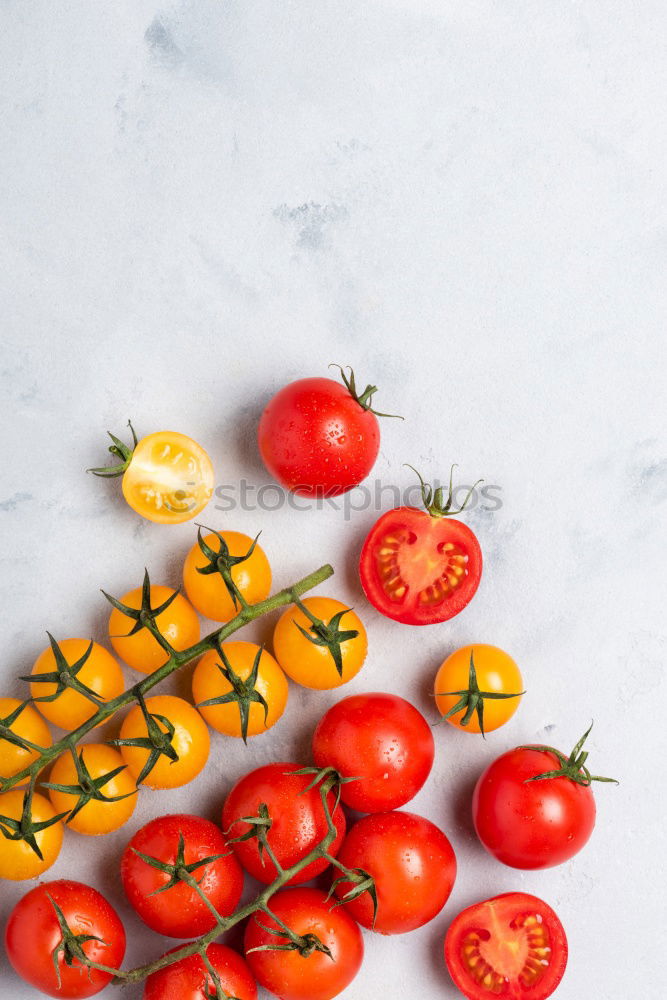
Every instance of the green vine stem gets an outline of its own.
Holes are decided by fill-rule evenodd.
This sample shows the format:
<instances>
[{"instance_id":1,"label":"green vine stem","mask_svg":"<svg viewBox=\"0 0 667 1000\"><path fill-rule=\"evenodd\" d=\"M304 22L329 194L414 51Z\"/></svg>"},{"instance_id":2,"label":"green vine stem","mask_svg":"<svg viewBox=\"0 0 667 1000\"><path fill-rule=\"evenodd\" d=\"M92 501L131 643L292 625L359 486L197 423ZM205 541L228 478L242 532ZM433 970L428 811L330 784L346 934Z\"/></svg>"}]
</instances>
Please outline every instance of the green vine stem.
<instances>
[{"instance_id":1,"label":"green vine stem","mask_svg":"<svg viewBox=\"0 0 667 1000\"><path fill-rule=\"evenodd\" d=\"M210 650L217 649L219 644L245 625L269 612L297 602L300 596L317 586L333 574L333 567L325 564L299 581L256 604L243 606L236 616L184 651L174 651L155 624L154 616L148 615L143 616L142 625L147 628L169 654L167 661L156 670L115 698L107 702L101 703L93 715L78 727L47 748L43 748L37 757L23 769L10 777L0 779L0 793L7 791L27 779L33 788L38 774L52 761L66 751L74 754L76 745L83 736L127 706L141 701L147 693L176 671Z\"/></svg>"},{"instance_id":2,"label":"green vine stem","mask_svg":"<svg viewBox=\"0 0 667 1000\"><path fill-rule=\"evenodd\" d=\"M139 982L163 968L194 954L204 955L207 947L223 933L256 913L261 913L280 924L269 907L272 896L287 884L291 879L316 860L323 858L330 860L329 848L337 836L337 830L327 799L332 786L331 780L323 780L318 787L321 802L327 825L327 832L319 843L290 868L281 869L278 865L278 874L274 881L263 889L254 899L228 917L221 916L206 897L197 880L185 867L176 871L177 876L198 893L215 918L216 924L209 932L177 949L162 956L156 960L130 970L115 970L114 984L118 985ZM291 944L287 946L300 951L305 956L316 949L322 950L324 946L313 935L303 938L285 927L285 936L290 938ZM337 867L345 872L349 879L358 881L358 873L346 869L337 862ZM278 950L286 945L277 945Z\"/></svg>"}]
</instances>

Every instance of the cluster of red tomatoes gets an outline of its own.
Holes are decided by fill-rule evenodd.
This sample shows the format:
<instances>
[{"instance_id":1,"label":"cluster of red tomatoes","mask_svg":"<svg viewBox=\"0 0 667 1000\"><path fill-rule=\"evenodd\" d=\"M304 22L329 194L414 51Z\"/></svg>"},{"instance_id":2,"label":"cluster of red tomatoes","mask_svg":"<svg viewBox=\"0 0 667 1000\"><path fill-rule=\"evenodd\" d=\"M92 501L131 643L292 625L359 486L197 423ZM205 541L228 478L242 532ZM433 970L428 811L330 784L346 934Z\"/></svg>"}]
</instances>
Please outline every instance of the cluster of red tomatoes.
<instances>
[{"instance_id":1,"label":"cluster of red tomatoes","mask_svg":"<svg viewBox=\"0 0 667 1000\"><path fill-rule=\"evenodd\" d=\"M254 1000L258 983L283 1000L331 1000L353 980L364 956L360 926L385 935L408 932L430 921L446 904L456 876L455 854L445 834L427 819L402 809L423 786L434 762L432 728L415 707L396 695L373 693L343 698L322 717L312 738L312 765L281 761L258 768L238 781L223 804L220 826L193 815L160 816L142 827L127 845L119 869L126 896L144 923L162 935L195 940L143 969L118 974L120 982L146 978L145 1000ZM116 739L58 755L41 792L14 788L0 793L0 877L23 879L45 872L60 852L63 820L78 833L98 835L119 828L133 813L138 785L168 789L188 782L202 770L209 754L208 726L244 741L271 728L284 712L290 679L311 689L334 689L358 674L367 653L367 635L360 617L333 597L305 597L284 611L273 632L273 652L245 641L224 641L200 651L200 615L224 623L269 597L270 565L257 541L235 531L200 531L182 569L185 594L149 582L112 602L108 636L115 653L130 667L149 675L180 653L197 662L192 678L193 703L170 695L141 696L125 717ZM501 755L478 779L472 803L475 828L484 847L502 863L520 869L544 868L570 859L587 842L594 825L593 777L586 767L585 734L569 756L546 746L519 747ZM420 480L424 510L402 506L382 515L365 540L359 565L362 585L372 604L391 620L416 625L445 621L463 609L477 591L483 559L473 531L451 517L453 493ZM259 426L259 447L268 469L287 489L320 497L347 491L367 477L379 450L379 428L372 402L375 386L358 394L352 372L341 385L328 379L306 379L286 387L268 404ZM116 975L125 951L125 931L112 906L92 887L62 880L40 884L19 901L8 921L6 944L11 963L25 979L52 996L84 997L100 991ZM471 1000L495 996L545 1000L561 981L567 958L566 936L555 912L539 898L515 892L476 904L455 917L444 942L445 961L456 986ZM50 645L37 659L29 679L32 703L0 698L0 775L20 775L52 742L45 720L68 730L95 724L96 711L124 691L118 662L99 643L50 637ZM163 432L138 440L133 432L133 448L112 437L117 466L92 471L123 476L123 493L131 507L152 520L175 523L193 518L213 495L213 472L206 452L184 435ZM433 690L441 716L454 726L479 734L498 728L513 714L523 693L522 676L512 658L495 647L478 644L457 650L442 663ZM241 920L246 920L242 955L214 939ZM266 887L253 902L239 908L246 872ZM348 828L343 806L365 814Z\"/></svg>"}]
</instances>

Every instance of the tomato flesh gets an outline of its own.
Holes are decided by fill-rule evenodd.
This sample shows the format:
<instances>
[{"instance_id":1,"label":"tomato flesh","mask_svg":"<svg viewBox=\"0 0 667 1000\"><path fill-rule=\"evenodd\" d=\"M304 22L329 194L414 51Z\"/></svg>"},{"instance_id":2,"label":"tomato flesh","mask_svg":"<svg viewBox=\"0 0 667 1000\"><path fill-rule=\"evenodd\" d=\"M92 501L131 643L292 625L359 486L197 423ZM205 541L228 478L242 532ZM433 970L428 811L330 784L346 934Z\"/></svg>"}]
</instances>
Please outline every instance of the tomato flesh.
<instances>
[{"instance_id":1,"label":"tomato flesh","mask_svg":"<svg viewBox=\"0 0 667 1000\"><path fill-rule=\"evenodd\" d=\"M428 624L444 621L459 613L471 600L478 587L482 566L482 555L476 536L465 524L454 519L434 517L417 508L401 507L382 515L370 532L362 550L360 562L361 582L367 597L378 610L389 618L408 624Z\"/></svg>"},{"instance_id":2,"label":"tomato flesh","mask_svg":"<svg viewBox=\"0 0 667 1000\"><path fill-rule=\"evenodd\" d=\"M568 950L565 932L555 912L539 898L523 893L508 893L471 906L456 917L445 937L445 960L455 984L469 1000L482 1000L499 997L509 1000L546 1000L557 987L565 971Z\"/></svg>"}]
</instances>

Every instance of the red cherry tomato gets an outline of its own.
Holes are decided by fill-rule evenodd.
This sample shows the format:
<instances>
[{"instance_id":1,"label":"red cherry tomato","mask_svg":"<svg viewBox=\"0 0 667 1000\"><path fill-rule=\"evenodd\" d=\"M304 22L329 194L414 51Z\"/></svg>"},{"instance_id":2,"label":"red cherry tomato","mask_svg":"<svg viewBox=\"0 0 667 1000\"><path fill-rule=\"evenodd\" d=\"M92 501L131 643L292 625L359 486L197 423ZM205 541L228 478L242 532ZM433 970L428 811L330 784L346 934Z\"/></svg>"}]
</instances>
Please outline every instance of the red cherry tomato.
<instances>
[{"instance_id":1,"label":"red cherry tomato","mask_svg":"<svg viewBox=\"0 0 667 1000\"><path fill-rule=\"evenodd\" d=\"M144 990L143 1000L208 1000L215 995L214 982L201 956L195 954L172 964L152 974L147 978ZM245 959L226 945L211 943L206 950L207 958L219 977L221 987L228 996L241 1000L257 1000L257 988L255 980Z\"/></svg>"},{"instance_id":2,"label":"red cherry tomato","mask_svg":"<svg viewBox=\"0 0 667 1000\"><path fill-rule=\"evenodd\" d=\"M284 387L270 400L261 417L258 433L259 449L266 468L274 478L289 490L298 494L331 497L346 492L363 481L371 471L379 451L380 435L377 417L370 408L374 387L370 387L358 395L352 378L343 375L346 385L325 377L301 379Z\"/></svg>"},{"instance_id":3,"label":"red cherry tomato","mask_svg":"<svg viewBox=\"0 0 667 1000\"><path fill-rule=\"evenodd\" d=\"M482 555L476 536L463 522L447 517L433 516L426 511L404 506L388 511L379 518L366 538L360 558L360 577L367 599L385 616L405 624L424 625L448 620L463 610L475 594L481 577Z\"/></svg>"},{"instance_id":4,"label":"red cherry tomato","mask_svg":"<svg viewBox=\"0 0 667 1000\"><path fill-rule=\"evenodd\" d=\"M445 960L454 983L468 1000L492 1000L498 996L508 1000L546 1000L554 991L562 979L567 962L568 948L564 928L553 909L537 897L514 891L465 908L454 920L445 937Z\"/></svg>"},{"instance_id":5,"label":"red cherry tomato","mask_svg":"<svg viewBox=\"0 0 667 1000\"><path fill-rule=\"evenodd\" d=\"M374 920L373 900L368 891L343 905L353 918L364 926L384 934L398 934L413 930L427 923L440 912L450 895L456 876L456 858L448 838L429 820L411 813L396 811L362 817L349 831L338 854L338 860L349 869L362 869L374 878L377 897L377 913ZM340 899L356 887L351 881L336 881L335 891Z\"/></svg>"},{"instance_id":6,"label":"red cherry tomato","mask_svg":"<svg viewBox=\"0 0 667 1000\"><path fill-rule=\"evenodd\" d=\"M363 957L363 942L360 930L354 920L323 893L316 889L299 887L279 891L270 899L269 906L273 914L299 936L315 935L331 954L315 949L303 954L296 950L251 951L253 948L286 943L286 939L272 934L271 930L281 931L280 924L263 914L251 917L247 924L244 943L248 962L259 983L282 1000L330 1000L344 990L354 978L359 970Z\"/></svg>"},{"instance_id":7,"label":"red cherry tomato","mask_svg":"<svg viewBox=\"0 0 667 1000\"><path fill-rule=\"evenodd\" d=\"M321 719L313 735L313 759L318 767L332 766L344 777L354 777L360 779L341 785L341 797L345 804L359 811L369 813L382 812L400 807L414 797L429 776L434 756L434 742L431 728L418 710L405 699L381 692L349 696L334 704Z\"/></svg>"},{"instance_id":8,"label":"red cherry tomato","mask_svg":"<svg viewBox=\"0 0 667 1000\"><path fill-rule=\"evenodd\" d=\"M289 762L278 762L261 767L242 777L231 790L224 804L222 816L222 825L240 863L251 875L266 885L274 880L277 874L275 866L265 851L260 854L256 838L232 842L252 829L251 825L240 821L245 817L257 817L261 806L267 807L271 822L267 837L268 843L283 869L289 868L300 860L324 838L328 828L318 787L305 791L312 780L312 775L300 775L292 773L301 769L300 765ZM326 799L337 829L337 836L328 850L331 855L336 855L345 833L346 823L340 804L335 808L335 793L330 791ZM326 869L327 860L319 859L306 866L286 884L295 884L308 881Z\"/></svg>"},{"instance_id":9,"label":"red cherry tomato","mask_svg":"<svg viewBox=\"0 0 667 1000\"><path fill-rule=\"evenodd\" d=\"M480 775L473 796L473 820L478 835L486 850L506 865L521 869L539 869L558 865L574 856L587 842L594 828L596 812L594 799L590 784L591 780L614 780L591 776L584 764L587 754L581 752L587 732L568 758L549 747L520 747L502 754ZM554 772L559 776L539 777Z\"/></svg>"},{"instance_id":10,"label":"red cherry tomato","mask_svg":"<svg viewBox=\"0 0 667 1000\"><path fill-rule=\"evenodd\" d=\"M10 915L6 930L6 949L11 964L21 977L41 992L53 997L84 998L100 992L112 978L112 974L88 967L74 957L70 967L64 950L56 951L64 939L52 900L60 909L70 930L79 940L79 945L89 959L112 968L119 968L125 953L125 932L119 917L103 896L92 887L71 880L56 880L39 884L19 900ZM91 940L83 940L83 936L90 936Z\"/></svg>"},{"instance_id":11,"label":"red cherry tomato","mask_svg":"<svg viewBox=\"0 0 667 1000\"><path fill-rule=\"evenodd\" d=\"M182 862L216 910L224 917L233 913L240 899L243 887L243 871L218 826L204 818L187 814L173 814L155 818L137 831L127 845L121 860L121 878L126 896L142 920L153 930L163 935L180 938L198 937L215 927L214 916L196 891L172 873L155 867L141 858L140 854L156 859L163 865L178 867L179 842L182 838ZM203 866L196 863L215 856L221 856Z\"/></svg>"}]
</instances>

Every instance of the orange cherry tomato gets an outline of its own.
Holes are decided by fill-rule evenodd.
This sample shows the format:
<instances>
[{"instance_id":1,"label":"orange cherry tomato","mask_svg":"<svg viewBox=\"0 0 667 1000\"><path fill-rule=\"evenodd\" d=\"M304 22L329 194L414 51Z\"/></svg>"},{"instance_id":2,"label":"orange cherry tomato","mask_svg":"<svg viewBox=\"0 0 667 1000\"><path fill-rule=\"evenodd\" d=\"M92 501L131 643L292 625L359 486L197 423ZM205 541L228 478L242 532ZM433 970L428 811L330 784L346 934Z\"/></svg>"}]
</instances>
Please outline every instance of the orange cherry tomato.
<instances>
[{"instance_id":1,"label":"orange cherry tomato","mask_svg":"<svg viewBox=\"0 0 667 1000\"><path fill-rule=\"evenodd\" d=\"M88 470L106 478L122 476L122 489L125 500L131 508L143 517L157 523L179 523L192 519L201 511L211 498L214 486L214 472L209 456L201 446L191 438L178 432L164 431L152 433L138 440L130 423L133 439L133 447L128 446L111 434L113 444L108 450L120 460L120 464Z\"/></svg>"},{"instance_id":2,"label":"orange cherry tomato","mask_svg":"<svg viewBox=\"0 0 667 1000\"><path fill-rule=\"evenodd\" d=\"M170 695L158 695L146 699L146 708L151 715L164 717L157 720L159 730L164 736L167 753L160 753L148 747L122 745L120 749L122 756L130 771L138 782L152 754L155 759L154 767L141 779L148 787L159 789L180 787L194 779L204 767L208 758L210 746L209 732L205 723L195 708L182 698ZM131 709L123 722L120 733L120 740L148 739L148 727L141 709L138 705ZM173 726L173 734L169 733Z\"/></svg>"},{"instance_id":3,"label":"orange cherry tomato","mask_svg":"<svg viewBox=\"0 0 667 1000\"><path fill-rule=\"evenodd\" d=\"M295 604L285 611L276 625L273 638L274 653L281 666L291 679L305 687L320 690L336 688L350 681L361 669L367 653L367 637L365 627L356 613L340 602L331 598L321 597L307 597L302 602L314 617L329 625L334 617L343 613L339 622L339 628L343 633L353 629L358 635L340 642L342 676L338 671L332 653L327 645L316 644L301 632L299 626L316 640L318 635L313 631L313 624L306 614Z\"/></svg>"},{"instance_id":4,"label":"orange cherry tomato","mask_svg":"<svg viewBox=\"0 0 667 1000\"><path fill-rule=\"evenodd\" d=\"M11 732L28 741L36 747L47 748L52 745L52 737L49 729L41 715L30 705L15 698L3 697L0 700L0 724L4 724ZM40 750L18 746L0 735L0 779L12 777L31 764L39 756ZM28 779L23 779L17 786L24 785Z\"/></svg>"},{"instance_id":5,"label":"orange cherry tomato","mask_svg":"<svg viewBox=\"0 0 667 1000\"><path fill-rule=\"evenodd\" d=\"M201 658L193 674L192 685L193 696L199 710L207 723L219 732L235 737L255 736L272 727L283 714L288 699L288 683L283 672L273 656L254 643L243 641L230 641L222 644L223 657L215 650L211 650ZM201 704L211 699L228 696L235 692L234 700L214 705ZM244 734L244 714L247 710L247 727Z\"/></svg>"},{"instance_id":6,"label":"orange cherry tomato","mask_svg":"<svg viewBox=\"0 0 667 1000\"><path fill-rule=\"evenodd\" d=\"M78 747L80 767L84 768L91 783L99 786L96 794L104 798L92 797L73 815L66 819L67 826L79 833L87 835L106 834L121 827L132 816L136 803L136 785L119 752L104 744L89 743ZM56 812L61 813L75 810L85 793L83 789L75 787L80 780L71 752L65 752L56 761L49 775L49 785L55 784L72 787L72 792L67 792L49 787L49 796ZM122 767L119 772L102 783L98 780Z\"/></svg>"},{"instance_id":7,"label":"orange cherry tomato","mask_svg":"<svg viewBox=\"0 0 667 1000\"><path fill-rule=\"evenodd\" d=\"M257 544L253 545L253 539L243 533L232 531L223 531L204 535L201 542L213 553L219 553L224 557L218 561L222 568L225 564L224 555L233 559L245 556L253 548L249 556L229 567L231 579L248 604L255 604L268 597L271 585L271 568L263 549ZM183 574L185 589L189 599L200 614L214 621L228 621L239 612L239 604L235 604L219 571L201 573L202 569L211 569L217 565L213 558L207 555L198 540L191 548L185 560ZM224 540L227 552L222 548L220 537Z\"/></svg>"},{"instance_id":8,"label":"orange cherry tomato","mask_svg":"<svg viewBox=\"0 0 667 1000\"><path fill-rule=\"evenodd\" d=\"M42 859L25 840L9 840L0 830L0 878L16 881L32 878L40 875L53 865L60 852L63 838L63 823L58 821L33 834L42 855ZM20 821L22 817L24 804L24 790L13 789L0 795L0 828L10 833L14 832L9 824L3 821L3 817ZM45 796L35 793L31 805L31 815L33 822L37 824L51 820L56 816L51 804Z\"/></svg>"},{"instance_id":9,"label":"orange cherry tomato","mask_svg":"<svg viewBox=\"0 0 667 1000\"><path fill-rule=\"evenodd\" d=\"M109 632L111 644L118 655L131 667L143 673L150 674L166 662L169 656L146 626L129 635L137 621L115 608L109 618ZM193 607L182 595L177 594L167 608L156 617L156 625L161 633L177 651L182 651L195 644L200 639L200 621ZM160 585L150 585L150 607L157 610L175 593L171 588ZM142 588L135 588L127 593L120 599L121 603L132 609L140 609L142 604Z\"/></svg>"},{"instance_id":10,"label":"orange cherry tomato","mask_svg":"<svg viewBox=\"0 0 667 1000\"><path fill-rule=\"evenodd\" d=\"M74 730L88 720L98 710L93 701L78 691L66 686L58 693L58 682L37 679L37 675L59 672L61 668L56 659L53 646L41 653L35 662L31 674L33 679L30 685L31 695L39 712L52 723L64 729ZM107 650L97 643L79 638L61 640L57 645L66 663L76 671L75 680L90 689L104 702L112 700L124 691L124 680L120 666ZM52 700L39 700L55 696Z\"/></svg>"},{"instance_id":11,"label":"orange cherry tomato","mask_svg":"<svg viewBox=\"0 0 667 1000\"><path fill-rule=\"evenodd\" d=\"M514 660L500 648L485 644L472 644L458 649L444 660L436 675L434 689L436 704L441 714L445 716L461 703L461 709L448 716L446 721L454 727L473 733L482 733L478 707L474 707L470 715L470 708L472 701L477 706L483 701L482 715L484 732L493 731L507 722L517 710L523 690L523 682L520 670ZM471 685L471 656L476 680ZM484 697L485 692L503 697ZM470 718L463 723L467 710ZM450 695L444 692L457 692Z\"/></svg>"}]
</instances>

